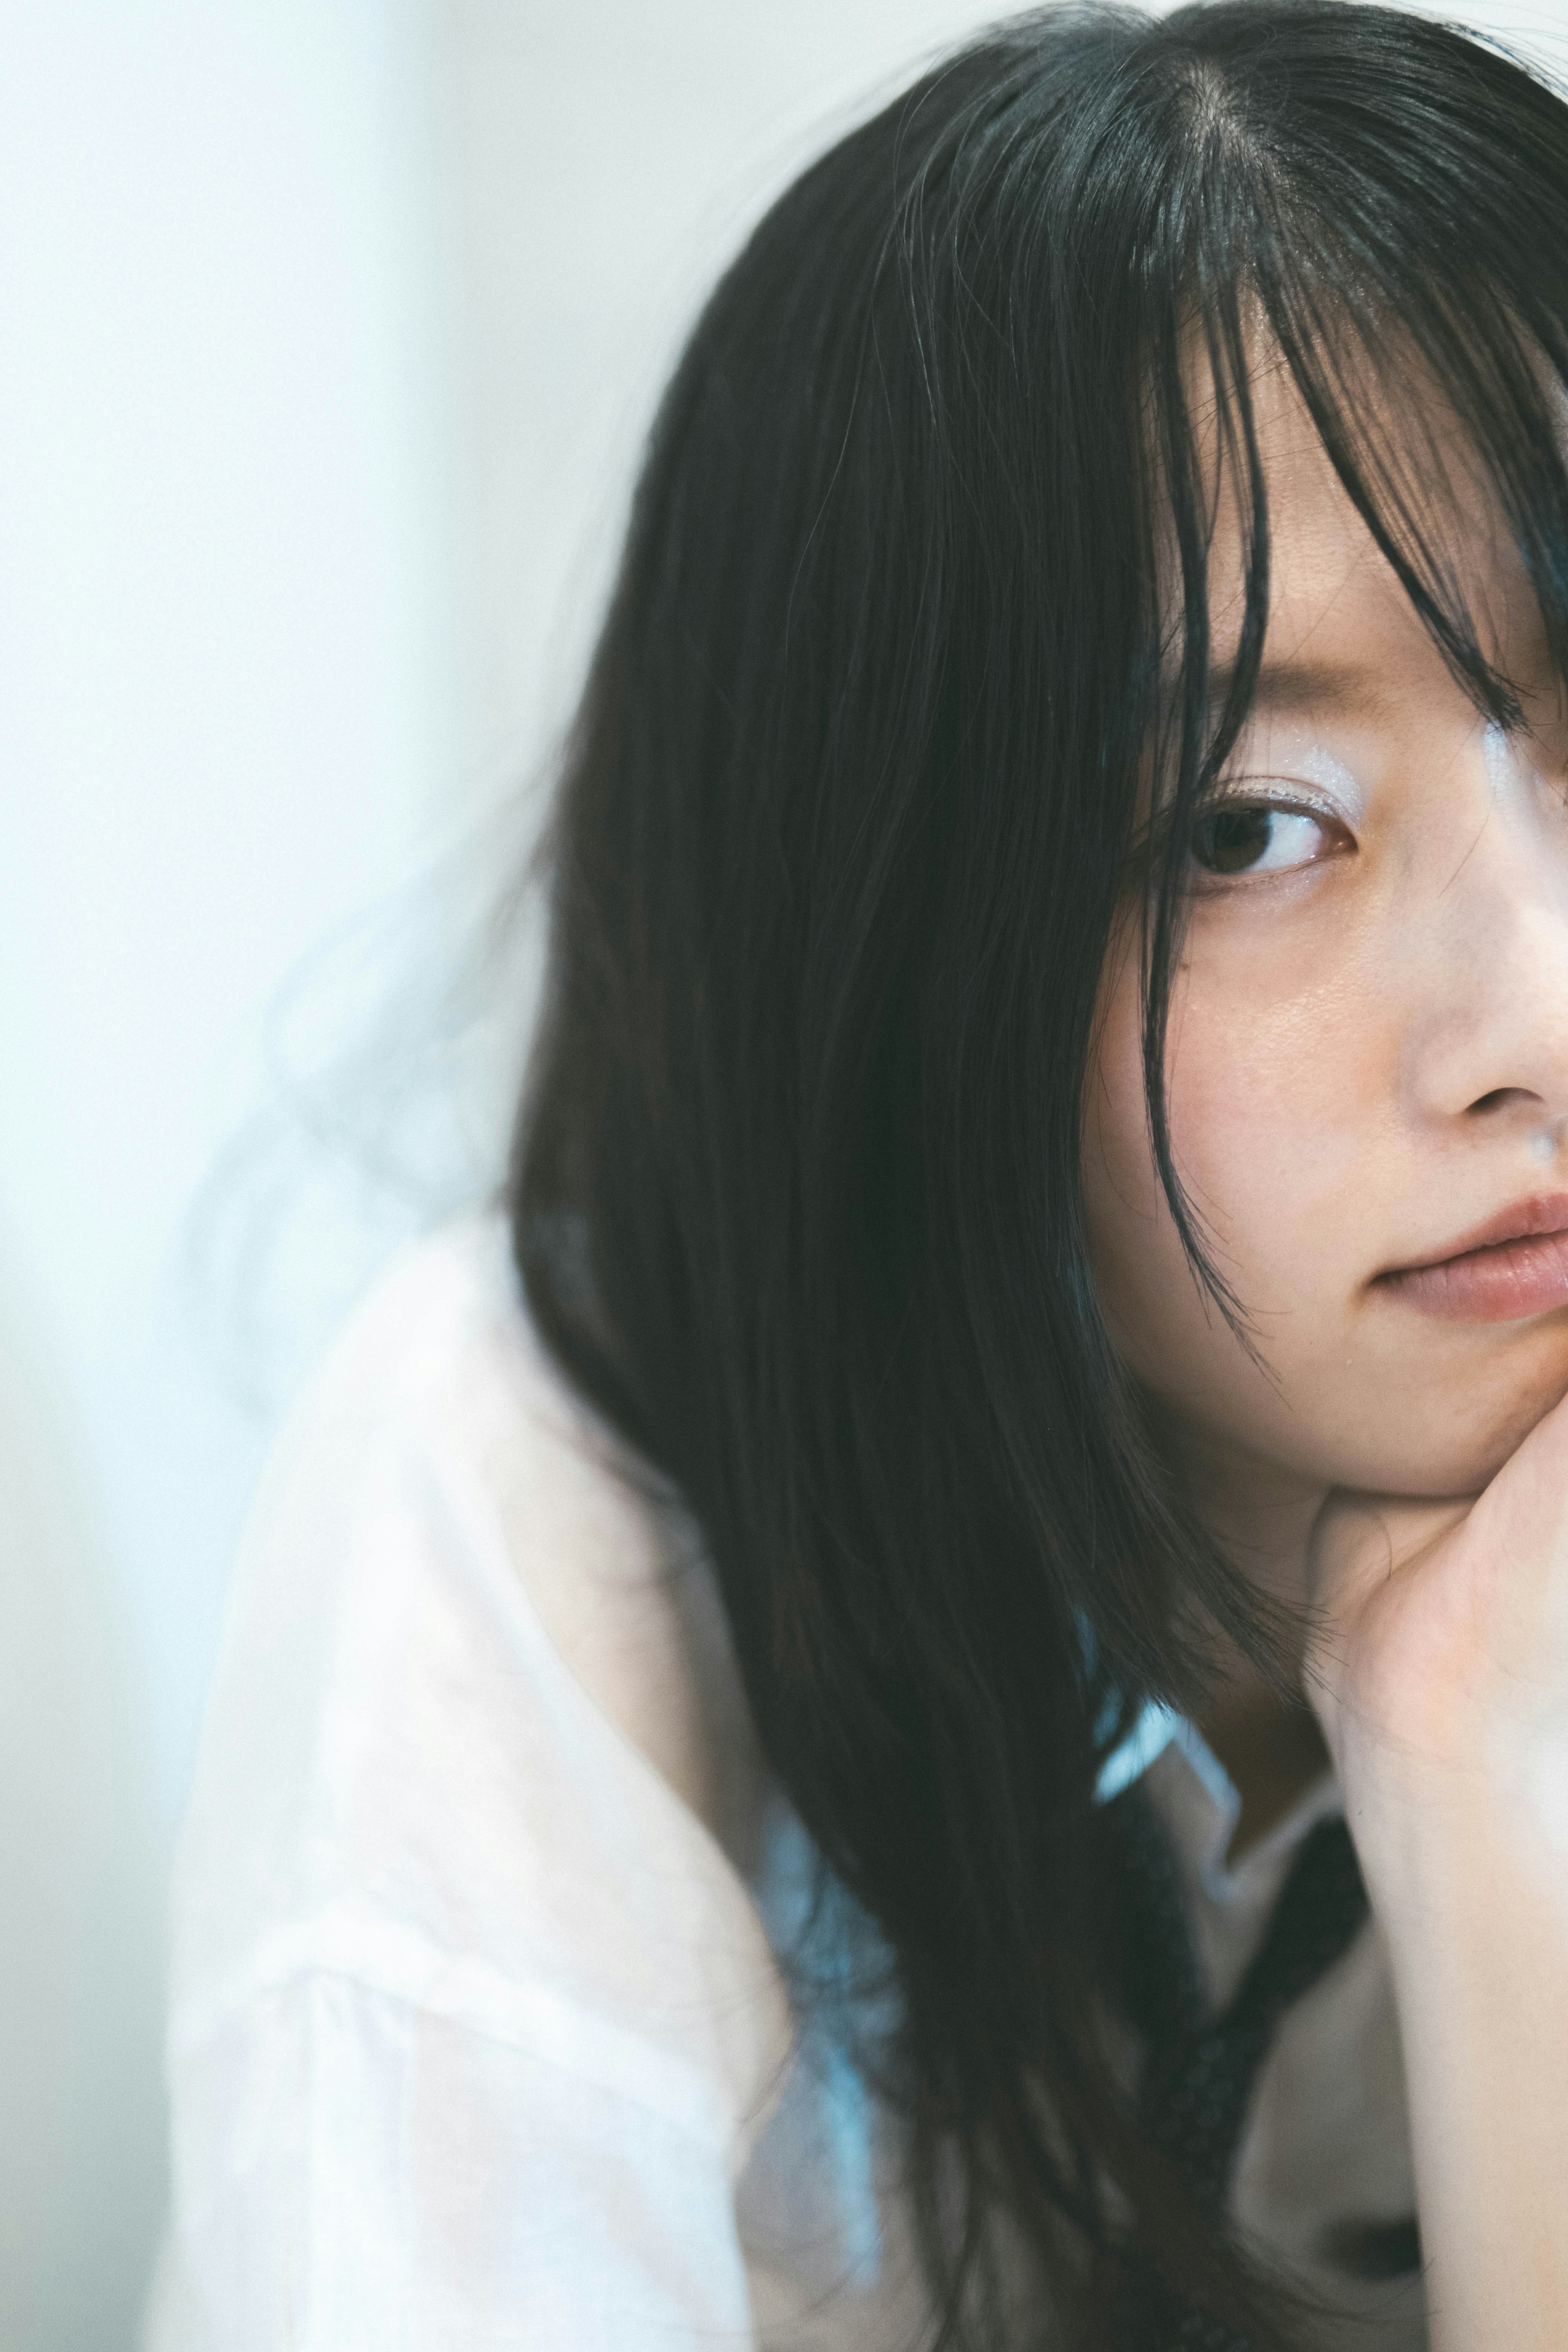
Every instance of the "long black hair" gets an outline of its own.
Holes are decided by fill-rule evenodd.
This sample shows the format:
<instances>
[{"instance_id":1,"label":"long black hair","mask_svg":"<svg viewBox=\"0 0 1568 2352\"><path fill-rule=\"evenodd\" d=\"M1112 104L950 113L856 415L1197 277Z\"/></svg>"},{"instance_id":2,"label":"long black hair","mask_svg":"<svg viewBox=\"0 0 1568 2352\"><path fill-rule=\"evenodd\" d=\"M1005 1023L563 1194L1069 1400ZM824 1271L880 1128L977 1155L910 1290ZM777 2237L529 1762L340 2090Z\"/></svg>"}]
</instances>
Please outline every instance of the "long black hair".
<instances>
[{"instance_id":1,"label":"long black hair","mask_svg":"<svg viewBox=\"0 0 1568 2352\"><path fill-rule=\"evenodd\" d=\"M531 1314L568 1376L690 1507L710 1548L763 1748L833 1874L892 1955L903 2021L889 2083L908 2108L914 2192L944 2341L1001 2340L982 2282L995 2223L1034 2252L1049 2342L1100 2343L1125 2245L1259 2345L1288 2341L1287 2307L1140 2139L1099 2024L1117 1966L1093 1789L1101 1759L1147 1695L1198 1704L1209 1621L1277 1670L1279 1628L1197 1527L1107 1337L1085 1249L1080 1120L1106 949L1130 890L1142 901L1148 1108L1156 1160L1200 1280L1248 1337L1173 1171L1162 1088L1165 1012L1193 819L1247 712L1268 617L1269 510L1247 385L1260 340L1284 359L1340 477L1448 663L1491 719L1520 719L1464 599L1432 402L1442 401L1530 572L1554 655L1568 651L1568 503L1558 413L1568 366L1568 107L1514 61L1451 28L1351 0L1210 0L1158 21L1115 5L1046 7L980 37L832 150L774 205L705 309L655 424L618 583L568 749L552 832L550 991L518 1129L509 1205ZM1228 691L1212 707L1205 571L1215 487L1194 419L1200 400L1245 517L1246 619ZM1152 744L1157 824L1140 813Z\"/></svg>"}]
</instances>

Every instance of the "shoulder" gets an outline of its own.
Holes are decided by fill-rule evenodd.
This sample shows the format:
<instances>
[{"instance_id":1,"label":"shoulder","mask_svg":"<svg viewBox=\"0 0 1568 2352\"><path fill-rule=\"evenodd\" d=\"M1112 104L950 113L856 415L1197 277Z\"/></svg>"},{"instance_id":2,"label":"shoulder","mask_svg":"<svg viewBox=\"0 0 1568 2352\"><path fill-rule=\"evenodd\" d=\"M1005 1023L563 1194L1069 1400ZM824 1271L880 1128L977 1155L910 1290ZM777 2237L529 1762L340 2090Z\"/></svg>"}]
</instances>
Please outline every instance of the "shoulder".
<instances>
[{"instance_id":1,"label":"shoulder","mask_svg":"<svg viewBox=\"0 0 1568 2352\"><path fill-rule=\"evenodd\" d=\"M563 1440L586 1420L533 1334L510 1255L508 1228L499 1211L466 1216L404 1249L384 1268L349 1318L284 1423L252 1517L252 1530L283 1498L319 1494L319 1480L331 1464L330 1482L342 1489L343 1472L396 1454L450 1454L451 1466L482 1477L498 1442L510 1448L521 1433L548 1433Z\"/></svg>"},{"instance_id":2,"label":"shoulder","mask_svg":"<svg viewBox=\"0 0 1568 2352\"><path fill-rule=\"evenodd\" d=\"M624 2081L628 2034L688 2072L725 2078L743 2106L762 2053L724 2022L724 2003L691 2003L694 1980L711 1986L716 1956L761 1996L755 2028L777 2030L769 1954L737 1864L747 1829L732 1791L761 1799L750 1734L705 1562L680 1514L574 1398L531 1331L510 1259L504 1222L496 1214L465 1220L404 1255L374 1285L289 1417L268 1467L242 1548L181 1854L175 1912L174 2004L187 2033L303 1970L333 1969L416 2004L439 2000L484 2031L603 2050L607 2072Z\"/></svg>"}]
</instances>

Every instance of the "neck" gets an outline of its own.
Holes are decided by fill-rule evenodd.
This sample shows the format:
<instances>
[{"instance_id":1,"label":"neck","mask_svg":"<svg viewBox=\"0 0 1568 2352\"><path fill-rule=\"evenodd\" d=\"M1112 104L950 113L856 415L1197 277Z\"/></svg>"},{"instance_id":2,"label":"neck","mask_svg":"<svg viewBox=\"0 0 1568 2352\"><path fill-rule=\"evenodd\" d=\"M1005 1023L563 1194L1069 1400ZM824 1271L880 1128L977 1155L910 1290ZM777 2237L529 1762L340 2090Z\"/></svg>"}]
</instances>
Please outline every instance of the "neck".
<instances>
[{"instance_id":1,"label":"neck","mask_svg":"<svg viewBox=\"0 0 1568 2352\"><path fill-rule=\"evenodd\" d=\"M1220 1675L1197 1727L1237 1787L1242 1807L1229 1853L1232 1861L1271 1828L1328 1766L1328 1755L1317 1720L1300 1686L1282 1696L1226 1634L1215 1633ZM1258 1591L1293 1609L1307 1604L1309 1550L1313 1528L1327 1496L1327 1489L1253 1460L1220 1454L1199 1440L1182 1446L1190 1492L1205 1526L1221 1549Z\"/></svg>"},{"instance_id":2,"label":"neck","mask_svg":"<svg viewBox=\"0 0 1568 2352\"><path fill-rule=\"evenodd\" d=\"M1325 1485L1195 1435L1184 1440L1179 1453L1189 1495L1207 1531L1250 1583L1271 1597L1295 1608L1306 1605L1309 1554L1314 1528L1331 1490Z\"/></svg>"}]
</instances>

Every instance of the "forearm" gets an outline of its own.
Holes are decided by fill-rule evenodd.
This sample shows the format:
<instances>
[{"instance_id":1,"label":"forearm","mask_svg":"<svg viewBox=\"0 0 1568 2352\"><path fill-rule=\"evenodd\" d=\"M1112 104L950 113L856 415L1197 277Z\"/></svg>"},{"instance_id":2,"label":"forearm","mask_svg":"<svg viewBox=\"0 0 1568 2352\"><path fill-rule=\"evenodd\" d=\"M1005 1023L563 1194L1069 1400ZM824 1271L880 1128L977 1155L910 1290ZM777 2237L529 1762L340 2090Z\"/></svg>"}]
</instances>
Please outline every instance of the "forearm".
<instances>
[{"instance_id":1,"label":"forearm","mask_svg":"<svg viewBox=\"0 0 1568 2352\"><path fill-rule=\"evenodd\" d=\"M1409 1818L1391 1835L1363 1829L1363 1865L1389 1947L1404 2048L1434 2352L1554 2352L1568 2341L1568 1844L1559 1847L1514 1788L1506 1801L1477 1804L1436 1832Z\"/></svg>"}]
</instances>

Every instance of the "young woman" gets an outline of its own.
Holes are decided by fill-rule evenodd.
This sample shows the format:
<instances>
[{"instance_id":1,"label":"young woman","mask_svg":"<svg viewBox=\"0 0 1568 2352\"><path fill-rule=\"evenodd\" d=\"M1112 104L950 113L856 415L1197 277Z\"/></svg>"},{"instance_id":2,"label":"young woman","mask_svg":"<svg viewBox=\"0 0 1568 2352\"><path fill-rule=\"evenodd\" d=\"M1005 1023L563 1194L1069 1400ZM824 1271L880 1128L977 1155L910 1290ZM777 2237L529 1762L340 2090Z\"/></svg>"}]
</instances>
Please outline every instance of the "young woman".
<instances>
[{"instance_id":1,"label":"young woman","mask_svg":"<svg viewBox=\"0 0 1568 2352\"><path fill-rule=\"evenodd\" d=\"M1330 0L1215 0L1154 22L1123 6L1047 7L979 39L826 156L773 209L708 306L660 412L552 826L552 981L503 1210L437 1237L388 1275L294 1418L248 1538L183 1854L172 2043L177 2198L153 2338L163 2347L994 2347L1382 2346L1512 2352L1568 2343L1568 109L1506 57L1415 16Z\"/></svg>"}]
</instances>

